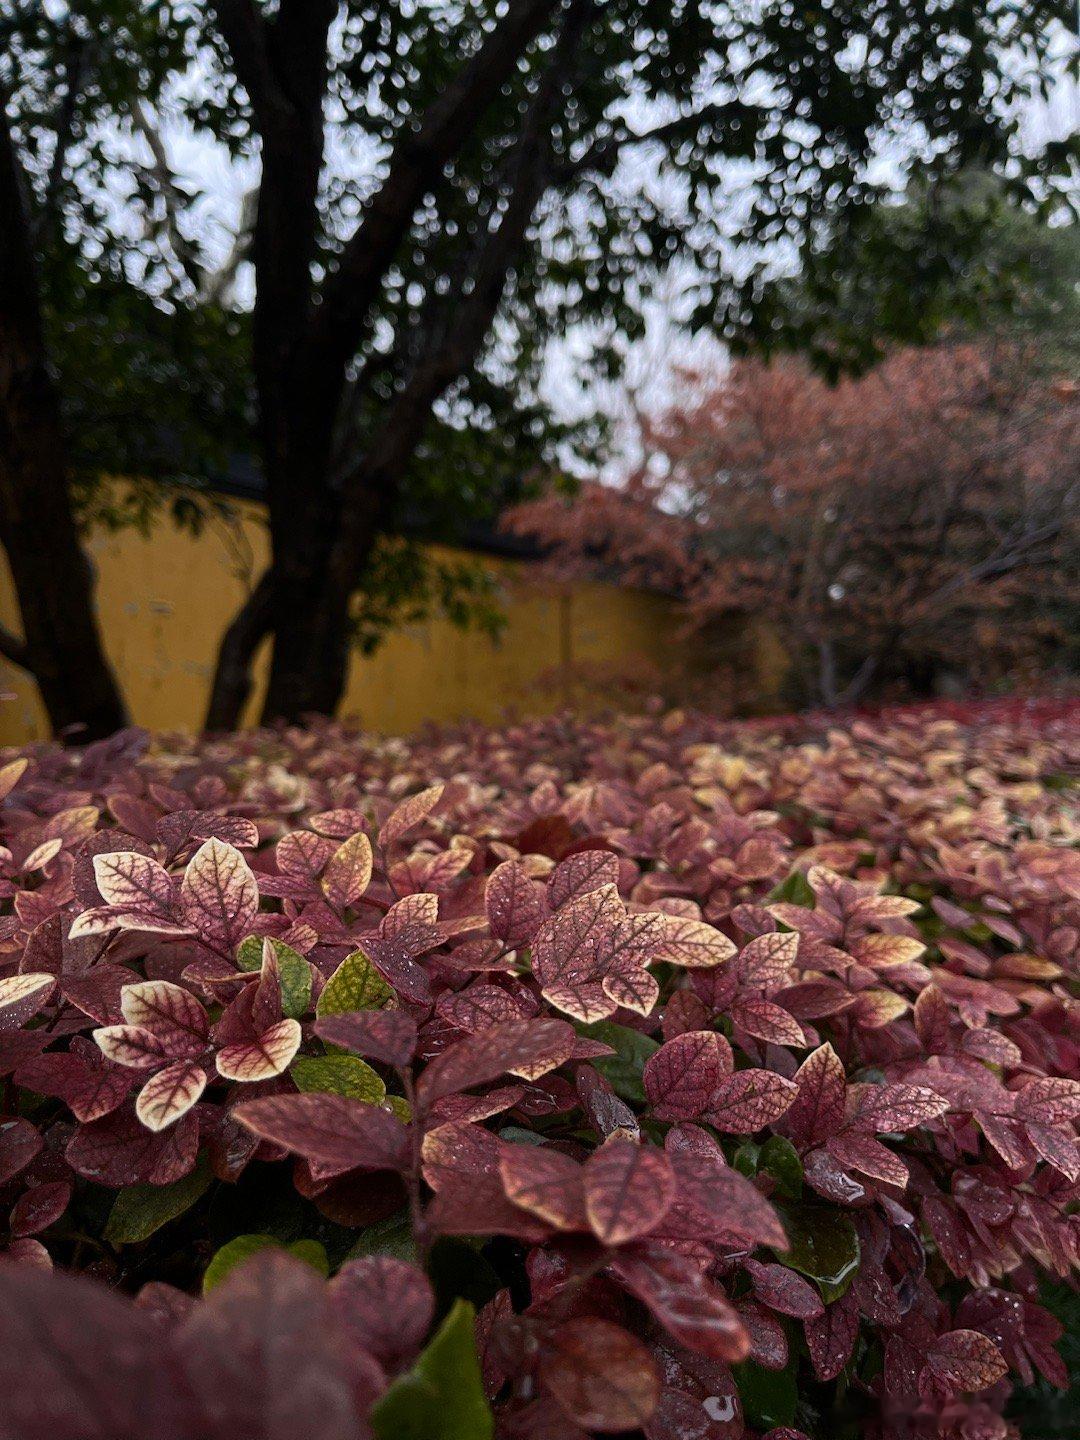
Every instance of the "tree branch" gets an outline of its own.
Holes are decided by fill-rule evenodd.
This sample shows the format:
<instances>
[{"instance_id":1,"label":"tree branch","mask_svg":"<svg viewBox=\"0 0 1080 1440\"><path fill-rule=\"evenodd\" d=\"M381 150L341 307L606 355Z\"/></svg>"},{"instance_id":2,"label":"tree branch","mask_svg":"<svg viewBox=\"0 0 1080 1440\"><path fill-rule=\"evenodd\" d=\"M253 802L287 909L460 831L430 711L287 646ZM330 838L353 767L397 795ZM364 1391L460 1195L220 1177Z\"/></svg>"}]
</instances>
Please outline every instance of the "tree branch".
<instances>
[{"instance_id":1,"label":"tree branch","mask_svg":"<svg viewBox=\"0 0 1080 1440\"><path fill-rule=\"evenodd\" d=\"M282 98L278 90L271 57L267 23L259 11L254 0L212 0L218 28L232 56L236 76L247 92L259 129L265 132L280 114Z\"/></svg>"},{"instance_id":2,"label":"tree branch","mask_svg":"<svg viewBox=\"0 0 1080 1440\"><path fill-rule=\"evenodd\" d=\"M0 625L0 654L14 664L32 673L32 668L29 651L26 643L4 627Z\"/></svg>"},{"instance_id":3,"label":"tree branch","mask_svg":"<svg viewBox=\"0 0 1080 1440\"><path fill-rule=\"evenodd\" d=\"M175 180L160 133L142 97L136 97L131 110L134 128L147 142L152 158L150 173L164 205L166 228L171 248L187 280L197 292L201 290L205 277L194 246L183 234L179 224L179 215L183 207L184 198Z\"/></svg>"},{"instance_id":4,"label":"tree branch","mask_svg":"<svg viewBox=\"0 0 1080 1440\"><path fill-rule=\"evenodd\" d=\"M385 272L399 246L423 195L473 132L476 121L511 76L518 60L559 0L511 0L505 16L421 118L418 125L400 137L390 157L386 181L369 202L364 217L326 283L312 329L311 349L328 352L332 364L344 364L355 349Z\"/></svg>"},{"instance_id":5,"label":"tree branch","mask_svg":"<svg viewBox=\"0 0 1080 1440\"><path fill-rule=\"evenodd\" d=\"M737 100L721 104L713 104L643 132L636 132L624 125L619 126L613 133L590 146L578 157L566 161L558 168L558 178L561 182L590 171L608 175L614 167L623 149L652 142L667 144L680 139L695 138L706 131L717 132L723 129L737 127L752 117L757 108Z\"/></svg>"},{"instance_id":6,"label":"tree branch","mask_svg":"<svg viewBox=\"0 0 1080 1440\"><path fill-rule=\"evenodd\" d=\"M339 542L335 547L332 582L348 593L354 585L366 537L375 526L384 522L393 502L402 473L430 417L431 407L447 388L474 363L497 312L513 263L521 248L535 209L551 178L550 119L560 87L567 82L566 51L573 45L593 8L593 0L582 0L571 7L553 58L534 97L516 147L516 158L509 197L500 221L481 250L473 271L454 294L447 296L431 329L431 346L421 347L422 358L393 402L376 439L361 460L356 474L345 480L346 488L363 476L362 491L344 506Z\"/></svg>"},{"instance_id":7,"label":"tree branch","mask_svg":"<svg viewBox=\"0 0 1080 1440\"><path fill-rule=\"evenodd\" d=\"M230 251L218 269L204 274L199 297L204 303L222 305L229 299L231 290L240 266L250 255L259 202L259 186L252 186L242 196L238 226Z\"/></svg>"},{"instance_id":8,"label":"tree branch","mask_svg":"<svg viewBox=\"0 0 1080 1440\"><path fill-rule=\"evenodd\" d=\"M73 136L78 100L84 77L89 67L90 43L83 38L73 34L70 47L71 57L65 68L65 92L58 108L55 146L51 160L42 205L30 224L34 244L39 244L51 222L63 179L64 165Z\"/></svg>"}]
</instances>

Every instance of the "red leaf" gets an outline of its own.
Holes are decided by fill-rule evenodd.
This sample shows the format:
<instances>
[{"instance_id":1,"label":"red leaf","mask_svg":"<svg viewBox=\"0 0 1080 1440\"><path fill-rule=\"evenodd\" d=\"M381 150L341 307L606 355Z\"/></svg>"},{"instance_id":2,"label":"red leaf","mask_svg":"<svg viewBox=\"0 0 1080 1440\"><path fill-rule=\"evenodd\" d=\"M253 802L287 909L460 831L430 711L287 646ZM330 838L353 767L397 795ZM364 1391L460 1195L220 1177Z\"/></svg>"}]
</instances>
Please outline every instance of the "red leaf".
<instances>
[{"instance_id":1,"label":"red leaf","mask_svg":"<svg viewBox=\"0 0 1080 1440\"><path fill-rule=\"evenodd\" d=\"M721 964L736 952L735 944L720 932L702 921L664 914L659 939L655 949L654 958L690 968L710 968Z\"/></svg>"},{"instance_id":2,"label":"red leaf","mask_svg":"<svg viewBox=\"0 0 1080 1440\"><path fill-rule=\"evenodd\" d=\"M935 985L930 985L920 992L913 1007L913 1015L916 1032L923 1047L930 1054L942 1053L948 1049L951 1026L951 1017L948 1004L941 990Z\"/></svg>"},{"instance_id":3,"label":"red leaf","mask_svg":"<svg viewBox=\"0 0 1080 1440\"><path fill-rule=\"evenodd\" d=\"M957 1329L938 1336L927 1350L925 1367L920 1378L920 1390L927 1389L947 1397L966 1392L977 1392L989 1388L1008 1373L1008 1366L996 1345L982 1333L966 1329Z\"/></svg>"},{"instance_id":4,"label":"red leaf","mask_svg":"<svg viewBox=\"0 0 1080 1440\"><path fill-rule=\"evenodd\" d=\"M748 1034L771 1044L801 1047L806 1044L802 1025L785 1009L779 1005L759 997L745 996L733 1001L730 1012L733 1023Z\"/></svg>"},{"instance_id":5,"label":"red leaf","mask_svg":"<svg viewBox=\"0 0 1080 1440\"><path fill-rule=\"evenodd\" d=\"M603 993L617 1006L647 1017L652 1012L659 998L660 988L655 978L646 969L627 969L611 972L605 975L602 982Z\"/></svg>"},{"instance_id":6,"label":"red leaf","mask_svg":"<svg viewBox=\"0 0 1080 1440\"><path fill-rule=\"evenodd\" d=\"M332 1308L360 1349L372 1355L390 1371L396 1371L411 1361L420 1348L431 1324L434 1312L434 1297L429 1280L416 1266L390 1256L368 1256L345 1263L331 1282L328 1291Z\"/></svg>"},{"instance_id":7,"label":"red leaf","mask_svg":"<svg viewBox=\"0 0 1080 1440\"><path fill-rule=\"evenodd\" d=\"M296 888L299 893L307 893L314 889L317 878L338 848L331 840L308 831L293 831L283 836L275 846L274 855L279 873L299 882Z\"/></svg>"},{"instance_id":8,"label":"red leaf","mask_svg":"<svg viewBox=\"0 0 1080 1440\"><path fill-rule=\"evenodd\" d=\"M611 1014L617 1006L602 993L601 982L606 968L601 958L603 944L626 913L614 885L607 884L566 904L543 924L534 937L532 948L533 971L546 997L558 1008L586 1022Z\"/></svg>"},{"instance_id":9,"label":"red leaf","mask_svg":"<svg viewBox=\"0 0 1080 1440\"><path fill-rule=\"evenodd\" d=\"M461 992L449 993L441 997L437 1005L437 1013L449 1024L468 1033L475 1033L501 1023L525 1018L535 1010L535 1005L527 1005L523 998L498 985L476 981Z\"/></svg>"},{"instance_id":10,"label":"red leaf","mask_svg":"<svg viewBox=\"0 0 1080 1440\"><path fill-rule=\"evenodd\" d=\"M791 1081L764 1069L746 1069L726 1077L714 1095L705 1116L707 1121L726 1133L751 1133L773 1123L790 1108L796 1096L796 1087Z\"/></svg>"},{"instance_id":11,"label":"red leaf","mask_svg":"<svg viewBox=\"0 0 1080 1440\"><path fill-rule=\"evenodd\" d=\"M828 1305L820 1315L807 1319L805 1323L806 1340L816 1375L822 1382L834 1379L848 1362L853 1351L859 1328L859 1316L858 1305L853 1292L849 1290L845 1295Z\"/></svg>"},{"instance_id":12,"label":"red leaf","mask_svg":"<svg viewBox=\"0 0 1080 1440\"><path fill-rule=\"evenodd\" d=\"M850 1124L853 1129L874 1133L902 1132L916 1127L945 1113L949 1109L948 1101L927 1088L904 1084L887 1084L880 1086L867 1087L859 1096Z\"/></svg>"},{"instance_id":13,"label":"red leaf","mask_svg":"<svg viewBox=\"0 0 1080 1440\"><path fill-rule=\"evenodd\" d=\"M648 1307L656 1318L673 1337L692 1351L728 1362L737 1362L746 1358L750 1347L748 1335L736 1311L722 1290L707 1279L696 1262L674 1252L651 1247L644 1247L615 1258L609 1269L632 1294Z\"/></svg>"},{"instance_id":14,"label":"red leaf","mask_svg":"<svg viewBox=\"0 0 1080 1440\"><path fill-rule=\"evenodd\" d=\"M682 1034L667 1042L651 1055L644 1066L643 1081L646 1094L657 1117L661 1119L690 1119L702 1115L724 1080L733 1070L732 1048L722 1035L711 1031L695 1031Z\"/></svg>"},{"instance_id":15,"label":"red leaf","mask_svg":"<svg viewBox=\"0 0 1080 1440\"><path fill-rule=\"evenodd\" d=\"M438 1233L465 1235L500 1234L534 1243L547 1237L549 1227L513 1204L506 1196L499 1168L503 1146L495 1136L477 1124L441 1124L426 1134L423 1143L423 1175L437 1195L427 1211L427 1220Z\"/></svg>"},{"instance_id":16,"label":"red leaf","mask_svg":"<svg viewBox=\"0 0 1080 1440\"><path fill-rule=\"evenodd\" d=\"M173 1332L173 1344L202 1412L201 1422L177 1432L188 1435L265 1437L269 1440L308 1435L324 1440L354 1440L358 1432L357 1406L367 1408L383 1384L375 1366L347 1343L333 1317L327 1285L309 1266L271 1246L236 1268Z\"/></svg>"},{"instance_id":17,"label":"red leaf","mask_svg":"<svg viewBox=\"0 0 1080 1440\"><path fill-rule=\"evenodd\" d=\"M121 992L133 982L132 971L104 961L85 974L61 977L61 988L65 998L99 1024L110 1024L122 1019Z\"/></svg>"},{"instance_id":18,"label":"red leaf","mask_svg":"<svg viewBox=\"0 0 1080 1440\"><path fill-rule=\"evenodd\" d=\"M762 1263L748 1259L743 1265L751 1278L757 1298L772 1309L795 1318L806 1320L822 1315L824 1308L819 1293L808 1281L786 1266L776 1263Z\"/></svg>"},{"instance_id":19,"label":"red leaf","mask_svg":"<svg viewBox=\"0 0 1080 1440\"><path fill-rule=\"evenodd\" d=\"M113 905L135 910L143 910L165 921L176 922L173 885L168 872L152 858L132 850L94 855L92 862L96 887L106 905Z\"/></svg>"},{"instance_id":20,"label":"red leaf","mask_svg":"<svg viewBox=\"0 0 1080 1440\"><path fill-rule=\"evenodd\" d=\"M23 1064L16 1073L16 1081L20 1086L62 1099L78 1120L86 1122L100 1118L118 1108L126 1098L137 1078L131 1070L108 1061L97 1046L80 1037L74 1037L67 1052L49 1052L32 1058Z\"/></svg>"},{"instance_id":21,"label":"red leaf","mask_svg":"<svg viewBox=\"0 0 1080 1440\"><path fill-rule=\"evenodd\" d=\"M418 1090L420 1101L428 1106L441 1097L491 1081L508 1072L529 1080L535 1079L569 1060L574 1052L575 1033L569 1023L558 1020L527 1020L502 1024L465 1038L434 1059L421 1074Z\"/></svg>"},{"instance_id":22,"label":"red leaf","mask_svg":"<svg viewBox=\"0 0 1080 1440\"><path fill-rule=\"evenodd\" d=\"M193 1044L189 1037L178 1031L169 1035L161 1034L139 1026L115 1025L96 1029L92 1036L105 1057L114 1063L135 1069L155 1069L176 1059L192 1058L205 1047Z\"/></svg>"},{"instance_id":23,"label":"red leaf","mask_svg":"<svg viewBox=\"0 0 1080 1440\"><path fill-rule=\"evenodd\" d=\"M525 867L517 860L508 860L499 865L489 877L485 893L485 907L492 934L504 942L507 948L516 949L530 941L547 914L547 903L544 887L529 877Z\"/></svg>"},{"instance_id":24,"label":"red leaf","mask_svg":"<svg viewBox=\"0 0 1080 1440\"><path fill-rule=\"evenodd\" d=\"M1032 1146L1045 1161L1060 1171L1073 1184L1080 1178L1080 1150L1075 1133L1066 1126L1044 1125L1029 1121L1025 1126L1025 1133Z\"/></svg>"},{"instance_id":25,"label":"red leaf","mask_svg":"<svg viewBox=\"0 0 1080 1440\"><path fill-rule=\"evenodd\" d=\"M322 876L322 888L330 903L339 911L355 904L365 893L371 880L373 859L371 843L366 833L358 831L343 843L332 855Z\"/></svg>"},{"instance_id":26,"label":"red leaf","mask_svg":"<svg viewBox=\"0 0 1080 1440\"><path fill-rule=\"evenodd\" d=\"M320 1092L271 1096L242 1103L233 1110L234 1117L261 1138L272 1141L327 1168L342 1171L349 1169L405 1169L408 1161L407 1131L400 1121L386 1110L345 1096Z\"/></svg>"},{"instance_id":27,"label":"red leaf","mask_svg":"<svg viewBox=\"0 0 1080 1440\"><path fill-rule=\"evenodd\" d=\"M862 1174L904 1188L908 1181L908 1170L903 1161L889 1149L870 1135L850 1132L830 1138L826 1143L827 1150L845 1170L852 1169Z\"/></svg>"},{"instance_id":28,"label":"red leaf","mask_svg":"<svg viewBox=\"0 0 1080 1440\"><path fill-rule=\"evenodd\" d=\"M179 986L163 980L130 983L122 989L120 995L121 1010L128 1025L145 1028L168 1040L177 1031L199 1046L205 1043L210 1027L210 1019L204 1007L190 992Z\"/></svg>"},{"instance_id":29,"label":"red leaf","mask_svg":"<svg viewBox=\"0 0 1080 1440\"><path fill-rule=\"evenodd\" d=\"M4 1184L27 1166L42 1149L42 1139L35 1126L25 1119L6 1116L0 1118L0 1185Z\"/></svg>"},{"instance_id":30,"label":"red leaf","mask_svg":"<svg viewBox=\"0 0 1080 1440\"><path fill-rule=\"evenodd\" d=\"M28 1266L5 1265L0 1270L0 1387L3 1434L13 1440L165 1440L174 1436L218 1433L200 1429L187 1397L187 1387L178 1385L174 1367L168 1363L160 1332L150 1317L104 1285Z\"/></svg>"},{"instance_id":31,"label":"red leaf","mask_svg":"<svg viewBox=\"0 0 1080 1440\"><path fill-rule=\"evenodd\" d=\"M1080 1114L1080 1081L1052 1076L1034 1078L1015 1093L1015 1113L1020 1118L1033 1121L1042 1125L1055 1125L1076 1119Z\"/></svg>"},{"instance_id":32,"label":"red leaf","mask_svg":"<svg viewBox=\"0 0 1080 1440\"><path fill-rule=\"evenodd\" d=\"M737 967L740 977L746 984L768 989L788 983L790 979L790 972L797 956L800 938L798 934L790 932L771 932L753 938L739 953Z\"/></svg>"},{"instance_id":33,"label":"red leaf","mask_svg":"<svg viewBox=\"0 0 1080 1440\"><path fill-rule=\"evenodd\" d=\"M315 1033L324 1040L363 1056L397 1067L407 1066L413 1056L417 1041L416 1023L401 1010L367 1010L327 1016L315 1021Z\"/></svg>"},{"instance_id":34,"label":"red leaf","mask_svg":"<svg viewBox=\"0 0 1080 1440\"><path fill-rule=\"evenodd\" d=\"M24 1193L12 1208L9 1223L10 1232L15 1238L35 1235L46 1229L64 1214L71 1197L72 1187L67 1181L55 1181L35 1186Z\"/></svg>"},{"instance_id":35,"label":"red leaf","mask_svg":"<svg viewBox=\"0 0 1080 1440\"><path fill-rule=\"evenodd\" d=\"M518 1105L524 1095L524 1087L511 1085L490 1090L479 1096L455 1095L444 1097L435 1103L428 1115L429 1122L441 1124L452 1122L462 1124L478 1122Z\"/></svg>"},{"instance_id":36,"label":"red leaf","mask_svg":"<svg viewBox=\"0 0 1080 1440\"><path fill-rule=\"evenodd\" d=\"M206 1073L200 1066L189 1060L180 1060L159 1071L146 1082L136 1100L135 1110L140 1122L152 1131L161 1131L174 1124L197 1103L207 1083Z\"/></svg>"},{"instance_id":37,"label":"red leaf","mask_svg":"<svg viewBox=\"0 0 1080 1440\"><path fill-rule=\"evenodd\" d=\"M238 945L251 931L259 906L259 894L256 880L241 852L226 842L211 838L202 845L187 865L181 888L181 898L185 916L204 942L220 954L232 957Z\"/></svg>"},{"instance_id":38,"label":"red leaf","mask_svg":"<svg viewBox=\"0 0 1080 1440\"><path fill-rule=\"evenodd\" d=\"M786 1115L785 1129L795 1144L801 1148L820 1142L839 1130L845 1119L846 1079L843 1066L830 1044L826 1043L807 1057L796 1074L797 1095Z\"/></svg>"},{"instance_id":39,"label":"red leaf","mask_svg":"<svg viewBox=\"0 0 1080 1440\"><path fill-rule=\"evenodd\" d=\"M659 1224L674 1197L675 1183L670 1161L663 1151L616 1137L607 1142L589 1158L582 1170L586 1213L591 1229L605 1245L619 1245L648 1233Z\"/></svg>"},{"instance_id":40,"label":"red leaf","mask_svg":"<svg viewBox=\"0 0 1080 1440\"><path fill-rule=\"evenodd\" d=\"M787 1333L783 1325L772 1312L752 1299L748 1298L739 1302L736 1308L750 1339L750 1358L767 1369L780 1370L788 1364L789 1348Z\"/></svg>"},{"instance_id":41,"label":"red leaf","mask_svg":"<svg viewBox=\"0 0 1080 1440\"><path fill-rule=\"evenodd\" d=\"M558 910L561 906L608 885L617 885L619 877L619 862L617 856L606 850L585 850L570 855L556 866L548 882L547 899L552 911Z\"/></svg>"},{"instance_id":42,"label":"red leaf","mask_svg":"<svg viewBox=\"0 0 1080 1440\"><path fill-rule=\"evenodd\" d=\"M252 1039L221 1047L216 1056L216 1067L221 1076L238 1082L249 1083L270 1079L285 1072L298 1052L302 1037L301 1025L294 1019L283 1019Z\"/></svg>"},{"instance_id":43,"label":"red leaf","mask_svg":"<svg viewBox=\"0 0 1080 1440\"><path fill-rule=\"evenodd\" d=\"M0 1032L16 1030L41 1010L47 1001L56 983L56 978L52 974L31 972L12 975L0 979Z\"/></svg>"},{"instance_id":44,"label":"red leaf","mask_svg":"<svg viewBox=\"0 0 1080 1440\"><path fill-rule=\"evenodd\" d=\"M437 784L408 797L397 806L383 823L379 833L380 844L386 848L398 842L411 830L421 823L433 810L441 798L444 788L442 784Z\"/></svg>"},{"instance_id":45,"label":"red leaf","mask_svg":"<svg viewBox=\"0 0 1080 1440\"><path fill-rule=\"evenodd\" d=\"M391 986L407 999L415 1003L426 1003L430 997L430 982L426 973L416 962L417 957L435 948L439 943L438 915L439 897L434 894L419 892L404 897L390 907L377 930L362 937L364 951Z\"/></svg>"},{"instance_id":46,"label":"red leaf","mask_svg":"<svg viewBox=\"0 0 1080 1440\"><path fill-rule=\"evenodd\" d=\"M561 1324L550 1335L540 1361L541 1382L572 1422L586 1429L606 1433L638 1429L651 1417L660 1395L660 1381L654 1361L644 1345L622 1328L603 1319L587 1317Z\"/></svg>"},{"instance_id":47,"label":"red leaf","mask_svg":"<svg viewBox=\"0 0 1080 1440\"><path fill-rule=\"evenodd\" d=\"M678 1126L669 1132L665 1143L677 1179L679 1202L689 1208L701 1236L739 1248L762 1244L782 1249L787 1246L787 1237L779 1218L767 1199L748 1179L727 1165L719 1144L705 1132L693 1126Z\"/></svg>"},{"instance_id":48,"label":"red leaf","mask_svg":"<svg viewBox=\"0 0 1080 1440\"><path fill-rule=\"evenodd\" d=\"M86 1179L115 1188L141 1183L164 1185L186 1176L195 1164L198 1145L198 1121L190 1111L178 1123L157 1134L142 1125L132 1110L125 1109L81 1126L67 1146L66 1157L72 1168Z\"/></svg>"},{"instance_id":49,"label":"red leaf","mask_svg":"<svg viewBox=\"0 0 1080 1440\"><path fill-rule=\"evenodd\" d=\"M498 1166L506 1196L515 1204L559 1230L585 1230L589 1224L586 1210L582 1167L569 1157L549 1147L526 1144L506 1144L500 1152Z\"/></svg>"}]
</instances>

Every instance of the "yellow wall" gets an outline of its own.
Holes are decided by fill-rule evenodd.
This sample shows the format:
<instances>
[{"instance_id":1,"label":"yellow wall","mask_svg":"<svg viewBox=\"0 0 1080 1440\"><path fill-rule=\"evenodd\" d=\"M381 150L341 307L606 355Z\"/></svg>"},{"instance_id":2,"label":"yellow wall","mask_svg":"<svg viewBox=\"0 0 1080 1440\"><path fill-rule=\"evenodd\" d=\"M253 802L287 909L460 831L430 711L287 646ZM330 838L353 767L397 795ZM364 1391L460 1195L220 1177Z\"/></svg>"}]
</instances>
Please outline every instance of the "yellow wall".
<instances>
[{"instance_id":1,"label":"yellow wall","mask_svg":"<svg viewBox=\"0 0 1080 1440\"><path fill-rule=\"evenodd\" d=\"M670 602L657 595L607 584L578 584L565 591L541 591L524 581L528 565L492 559L489 564L504 587L508 624L499 642L438 618L394 631L373 658L354 657L342 712L381 732L408 732L427 720L498 719L508 710L539 714L579 696L570 680L594 666L598 674L637 673L646 686L685 660L686 646L678 640ZM234 524L215 523L196 538L162 518L147 537L134 528L92 534L87 546L97 573L96 596L105 643L135 722L153 729L198 728L202 717L219 636L245 594L245 579L260 573L268 557L268 541L261 506L236 501ZM0 743L15 744L47 737L49 728L34 685L27 675L0 658ZM6 564L0 556L0 622L18 632L18 611ZM258 690L246 719L255 719L268 656L260 656Z\"/></svg>"}]
</instances>

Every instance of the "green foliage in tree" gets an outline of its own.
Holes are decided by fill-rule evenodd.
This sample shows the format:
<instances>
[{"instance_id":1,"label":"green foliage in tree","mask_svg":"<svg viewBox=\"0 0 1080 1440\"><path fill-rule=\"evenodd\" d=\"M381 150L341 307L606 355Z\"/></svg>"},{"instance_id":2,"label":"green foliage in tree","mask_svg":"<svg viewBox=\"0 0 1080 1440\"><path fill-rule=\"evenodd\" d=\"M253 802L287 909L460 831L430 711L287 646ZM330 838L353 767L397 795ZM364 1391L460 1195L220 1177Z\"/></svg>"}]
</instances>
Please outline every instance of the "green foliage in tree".
<instances>
[{"instance_id":1,"label":"green foliage in tree","mask_svg":"<svg viewBox=\"0 0 1080 1440\"><path fill-rule=\"evenodd\" d=\"M987 170L974 169L954 177L916 177L899 203L883 200L854 214L850 223L810 249L798 276L778 285L761 305L755 345L770 351L799 349L829 376L868 369L893 344L926 345L943 337L985 338L991 334L1030 344L1044 370L1075 375L1080 369L1080 227L1076 215L1061 203L1028 210L1017 206L1012 188Z\"/></svg>"}]
</instances>

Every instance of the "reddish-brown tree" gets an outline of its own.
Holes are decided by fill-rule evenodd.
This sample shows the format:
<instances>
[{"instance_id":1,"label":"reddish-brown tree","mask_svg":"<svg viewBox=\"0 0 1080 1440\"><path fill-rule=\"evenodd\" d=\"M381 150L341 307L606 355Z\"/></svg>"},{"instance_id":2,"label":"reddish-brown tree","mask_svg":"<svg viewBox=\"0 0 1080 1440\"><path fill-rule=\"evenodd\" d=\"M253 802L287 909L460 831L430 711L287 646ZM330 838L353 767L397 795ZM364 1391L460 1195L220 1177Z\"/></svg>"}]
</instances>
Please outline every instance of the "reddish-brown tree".
<instances>
[{"instance_id":1,"label":"reddish-brown tree","mask_svg":"<svg viewBox=\"0 0 1080 1440\"><path fill-rule=\"evenodd\" d=\"M798 361L737 363L724 375L685 375L685 400L643 425L643 462L617 486L589 486L572 500L551 497L514 510L508 523L550 544L554 563L575 570L616 569L630 580L659 582L684 594L690 621L699 626L736 613L766 615L780 628L797 663L808 698L827 704L855 702L873 688L899 684L920 693L949 668L975 684L996 680L1005 669L1059 662L1078 596L1077 535L1080 518L1080 393L1074 385L1037 376L1017 348L998 344L953 344L899 351L867 375L831 386Z\"/></svg>"}]
</instances>

